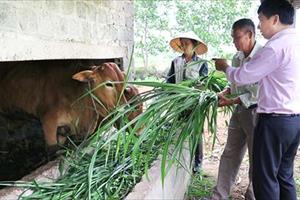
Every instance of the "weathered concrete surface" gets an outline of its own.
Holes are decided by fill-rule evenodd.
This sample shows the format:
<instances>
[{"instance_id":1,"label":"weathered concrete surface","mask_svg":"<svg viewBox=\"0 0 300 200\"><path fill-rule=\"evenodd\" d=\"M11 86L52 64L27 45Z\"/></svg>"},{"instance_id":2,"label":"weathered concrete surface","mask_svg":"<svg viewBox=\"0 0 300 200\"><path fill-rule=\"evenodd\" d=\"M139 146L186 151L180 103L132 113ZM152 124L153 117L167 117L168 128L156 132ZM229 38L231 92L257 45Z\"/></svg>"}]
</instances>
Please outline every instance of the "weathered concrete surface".
<instances>
[{"instance_id":1,"label":"weathered concrete surface","mask_svg":"<svg viewBox=\"0 0 300 200\"><path fill-rule=\"evenodd\" d=\"M163 199L168 200L172 199L172 200L176 199L180 200L184 199L185 192L188 186L191 175L190 173L191 171L189 167L190 158L188 150L184 150L183 155L181 159L181 164L185 167L178 167L173 165L164 180L164 185L162 185L161 178L161 161L159 160L155 161L154 165L150 169L148 175L149 179L144 175L141 182L137 184L133 190L126 198L126 200L138 200L142 199L147 200L161 200Z\"/></svg>"},{"instance_id":2,"label":"weathered concrete surface","mask_svg":"<svg viewBox=\"0 0 300 200\"><path fill-rule=\"evenodd\" d=\"M133 44L133 19L134 13L132 0L99 0L95 0L83 1L79 0L69 1L37 1L33 0L21 1L11 1L5 0L0 2L0 44L1 48L0 57L0 61L34 60L51 59L73 59L82 58L91 59L114 58L123 58L126 68Z\"/></svg>"}]
</instances>

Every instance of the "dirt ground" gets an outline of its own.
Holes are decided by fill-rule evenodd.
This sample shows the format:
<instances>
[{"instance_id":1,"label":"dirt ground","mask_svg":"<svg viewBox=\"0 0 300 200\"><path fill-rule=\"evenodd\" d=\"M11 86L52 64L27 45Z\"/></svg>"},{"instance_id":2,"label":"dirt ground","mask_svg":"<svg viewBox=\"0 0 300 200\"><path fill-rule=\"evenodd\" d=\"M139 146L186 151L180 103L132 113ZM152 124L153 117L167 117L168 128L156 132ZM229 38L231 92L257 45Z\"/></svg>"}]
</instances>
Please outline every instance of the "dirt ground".
<instances>
[{"instance_id":1,"label":"dirt ground","mask_svg":"<svg viewBox=\"0 0 300 200\"><path fill-rule=\"evenodd\" d=\"M218 119L218 128L217 130L218 140L215 145L213 152L211 149L211 142L208 132L205 133L206 140L205 145L205 156L203 166L203 171L217 180L219 160L225 146L227 137L227 130L226 119L229 123L229 116L224 116L221 114L219 114ZM235 184L232 189L232 194L231 192L232 199L237 200L241 200L245 199L244 194L247 188L248 182L248 169L249 165L248 164L249 158L247 153L244 158L239 171ZM294 177L300 179L300 147L295 159Z\"/></svg>"}]
</instances>

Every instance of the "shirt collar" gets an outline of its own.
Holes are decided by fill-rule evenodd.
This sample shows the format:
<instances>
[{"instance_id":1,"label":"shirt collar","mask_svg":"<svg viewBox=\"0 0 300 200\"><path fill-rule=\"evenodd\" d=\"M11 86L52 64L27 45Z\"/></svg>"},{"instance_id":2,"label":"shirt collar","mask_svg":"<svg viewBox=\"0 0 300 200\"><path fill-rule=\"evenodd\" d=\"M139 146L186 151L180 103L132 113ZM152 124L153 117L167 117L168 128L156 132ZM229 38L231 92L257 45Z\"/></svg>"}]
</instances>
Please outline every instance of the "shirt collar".
<instances>
[{"instance_id":1,"label":"shirt collar","mask_svg":"<svg viewBox=\"0 0 300 200\"><path fill-rule=\"evenodd\" d=\"M251 52L248 56L248 58L252 58L256 53L262 46L255 41L255 44Z\"/></svg>"},{"instance_id":2,"label":"shirt collar","mask_svg":"<svg viewBox=\"0 0 300 200\"><path fill-rule=\"evenodd\" d=\"M197 56L195 52L192 57L192 61L197 61ZM185 61L184 54L181 55L181 56L184 61Z\"/></svg>"},{"instance_id":3,"label":"shirt collar","mask_svg":"<svg viewBox=\"0 0 300 200\"><path fill-rule=\"evenodd\" d=\"M253 48L251 52L247 57L246 59L245 56L244 52L240 51L238 52L237 56L239 60L250 59L254 56L256 52L260 49L261 45L259 44L255 41L254 47Z\"/></svg>"},{"instance_id":4,"label":"shirt collar","mask_svg":"<svg viewBox=\"0 0 300 200\"><path fill-rule=\"evenodd\" d=\"M269 40L269 41L274 40L284 35L289 34L296 34L296 29L294 28L288 28L284 29L278 32L272 36Z\"/></svg>"}]
</instances>

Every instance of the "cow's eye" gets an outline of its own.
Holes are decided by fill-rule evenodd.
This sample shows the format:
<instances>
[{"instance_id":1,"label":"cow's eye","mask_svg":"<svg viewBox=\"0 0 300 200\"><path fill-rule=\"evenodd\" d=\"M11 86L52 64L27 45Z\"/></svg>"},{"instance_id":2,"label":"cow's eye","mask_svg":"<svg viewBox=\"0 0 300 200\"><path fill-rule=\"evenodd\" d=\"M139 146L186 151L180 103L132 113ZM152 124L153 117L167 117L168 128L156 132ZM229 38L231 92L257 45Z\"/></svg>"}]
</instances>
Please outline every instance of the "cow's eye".
<instances>
[{"instance_id":1,"label":"cow's eye","mask_svg":"<svg viewBox=\"0 0 300 200\"><path fill-rule=\"evenodd\" d=\"M111 82L106 82L106 84L104 84L108 87L113 87L113 83Z\"/></svg>"},{"instance_id":2,"label":"cow's eye","mask_svg":"<svg viewBox=\"0 0 300 200\"><path fill-rule=\"evenodd\" d=\"M131 90L130 87L127 87L124 91L125 94L130 94Z\"/></svg>"}]
</instances>

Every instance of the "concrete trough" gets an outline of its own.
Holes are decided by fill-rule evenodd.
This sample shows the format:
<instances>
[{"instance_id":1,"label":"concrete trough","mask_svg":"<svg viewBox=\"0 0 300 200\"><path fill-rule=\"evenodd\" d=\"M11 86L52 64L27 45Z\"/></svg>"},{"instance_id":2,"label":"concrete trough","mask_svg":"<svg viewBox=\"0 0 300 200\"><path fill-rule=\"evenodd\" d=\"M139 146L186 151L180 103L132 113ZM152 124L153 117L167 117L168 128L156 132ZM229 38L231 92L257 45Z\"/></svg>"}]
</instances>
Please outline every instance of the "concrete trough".
<instances>
[{"instance_id":1,"label":"concrete trough","mask_svg":"<svg viewBox=\"0 0 300 200\"><path fill-rule=\"evenodd\" d=\"M141 200L145 199L149 200L160 199L183 199L190 180L190 174L189 165L190 159L188 150L185 150L181 159L182 164L185 166L184 168L173 165L165 178L165 182L162 186L161 177L161 160L156 160L151 167L148 172L148 179L145 174L141 180L128 195L125 199L128 200ZM21 179L23 181L28 181L35 180L38 182L52 182L57 179L60 175L59 168L59 162L57 159L56 161L52 161L43 166L39 168L29 175ZM8 187L0 190L0 200L17 200L20 194L28 195L32 193L31 191L16 187Z\"/></svg>"}]
</instances>

